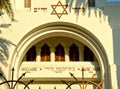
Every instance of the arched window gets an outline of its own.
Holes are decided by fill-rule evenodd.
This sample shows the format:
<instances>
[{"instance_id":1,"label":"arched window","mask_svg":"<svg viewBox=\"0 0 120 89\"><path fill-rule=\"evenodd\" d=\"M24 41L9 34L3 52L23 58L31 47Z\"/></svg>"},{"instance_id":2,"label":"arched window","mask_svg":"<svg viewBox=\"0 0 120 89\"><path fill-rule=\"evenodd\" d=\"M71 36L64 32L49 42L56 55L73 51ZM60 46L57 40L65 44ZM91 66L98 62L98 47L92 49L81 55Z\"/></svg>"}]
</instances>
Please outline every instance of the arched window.
<instances>
[{"instance_id":1,"label":"arched window","mask_svg":"<svg viewBox=\"0 0 120 89\"><path fill-rule=\"evenodd\" d=\"M50 61L50 49L48 45L46 43L41 49L41 61Z\"/></svg>"},{"instance_id":2,"label":"arched window","mask_svg":"<svg viewBox=\"0 0 120 89\"><path fill-rule=\"evenodd\" d=\"M94 61L94 55L92 51L86 46L84 48L84 61Z\"/></svg>"},{"instance_id":3,"label":"arched window","mask_svg":"<svg viewBox=\"0 0 120 89\"><path fill-rule=\"evenodd\" d=\"M55 48L55 61L65 61L64 56L65 55L64 51L64 47L60 44Z\"/></svg>"},{"instance_id":4,"label":"arched window","mask_svg":"<svg viewBox=\"0 0 120 89\"><path fill-rule=\"evenodd\" d=\"M31 0L24 0L24 7L27 8L31 8Z\"/></svg>"},{"instance_id":5,"label":"arched window","mask_svg":"<svg viewBox=\"0 0 120 89\"><path fill-rule=\"evenodd\" d=\"M95 7L95 0L88 0L88 6L91 7Z\"/></svg>"},{"instance_id":6,"label":"arched window","mask_svg":"<svg viewBox=\"0 0 120 89\"><path fill-rule=\"evenodd\" d=\"M37 47L33 46L28 50L26 57L27 57L27 61L35 61L36 59L36 48Z\"/></svg>"},{"instance_id":7,"label":"arched window","mask_svg":"<svg viewBox=\"0 0 120 89\"><path fill-rule=\"evenodd\" d=\"M74 43L70 48L69 54L70 60L71 61L79 61L79 53L78 48Z\"/></svg>"}]
</instances>

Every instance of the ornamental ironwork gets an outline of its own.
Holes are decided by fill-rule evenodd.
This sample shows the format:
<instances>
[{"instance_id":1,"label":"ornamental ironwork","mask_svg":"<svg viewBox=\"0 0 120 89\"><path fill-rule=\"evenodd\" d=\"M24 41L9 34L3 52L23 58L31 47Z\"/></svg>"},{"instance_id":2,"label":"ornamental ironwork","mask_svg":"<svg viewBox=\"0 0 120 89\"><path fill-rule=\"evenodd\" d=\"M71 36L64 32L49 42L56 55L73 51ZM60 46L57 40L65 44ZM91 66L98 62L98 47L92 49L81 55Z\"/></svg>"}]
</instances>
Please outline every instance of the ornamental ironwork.
<instances>
[{"instance_id":1,"label":"ornamental ironwork","mask_svg":"<svg viewBox=\"0 0 120 89\"><path fill-rule=\"evenodd\" d=\"M77 79L74 75L75 74L69 73L71 76L75 81L71 82L67 82L66 80L61 80L62 83L67 85L66 89L72 89L72 85L78 84L80 88L78 89L87 89L88 84L93 84L95 87L95 89L103 89L102 86L102 85L104 81L102 78L99 82L95 82L91 80L86 80L84 77L84 68L82 68L82 79L80 80ZM17 86L17 84L21 84L24 85L23 89L30 89L29 84L33 83L34 81L35 80L31 80L26 83L25 83L22 81L21 80L25 75L27 73L23 73L16 81L14 78L14 70L15 72L14 68L12 68L11 73L12 77L11 75L11 80L7 80L5 76L1 73L0 74L0 78L4 81L0 83L0 86L4 84L6 84L8 87L8 89L15 89ZM54 89L57 89L55 85ZM40 85L39 88L40 89L41 89Z\"/></svg>"},{"instance_id":2,"label":"ornamental ironwork","mask_svg":"<svg viewBox=\"0 0 120 89\"><path fill-rule=\"evenodd\" d=\"M78 84L80 88L78 89L87 89L87 85L89 84L93 84L95 87L95 89L103 89L102 86L102 85L104 81L102 78L101 81L97 83L91 80L85 80L84 75L84 68L82 68L82 80L78 80L74 75L75 74L70 73L70 74L73 78L75 81L71 83L67 83L67 82L62 80L60 81L67 85L66 89L73 89L71 87L73 86L71 85Z\"/></svg>"},{"instance_id":3,"label":"ornamental ironwork","mask_svg":"<svg viewBox=\"0 0 120 89\"><path fill-rule=\"evenodd\" d=\"M30 87L28 85L32 83L33 83L34 80L31 80L27 83L23 83L25 82L20 81L23 77L23 75L24 77L26 73L24 73L16 80L14 80L14 68L12 68L11 72L12 70L12 74L10 75L12 75L12 79L11 80L7 80L5 76L1 73L0 74L0 78L2 78L3 82L0 83L0 86L4 84L6 84L8 87L8 89L15 89L18 83L24 85L24 88L22 89L30 89Z\"/></svg>"}]
</instances>

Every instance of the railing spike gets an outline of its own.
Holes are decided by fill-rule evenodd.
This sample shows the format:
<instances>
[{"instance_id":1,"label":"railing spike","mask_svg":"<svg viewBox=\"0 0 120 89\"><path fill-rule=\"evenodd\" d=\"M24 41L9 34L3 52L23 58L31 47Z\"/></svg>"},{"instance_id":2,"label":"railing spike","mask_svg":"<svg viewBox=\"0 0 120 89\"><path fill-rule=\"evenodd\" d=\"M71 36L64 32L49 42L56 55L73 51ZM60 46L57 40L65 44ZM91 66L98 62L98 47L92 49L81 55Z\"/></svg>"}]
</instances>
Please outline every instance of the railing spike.
<instances>
[{"instance_id":1,"label":"railing spike","mask_svg":"<svg viewBox=\"0 0 120 89\"><path fill-rule=\"evenodd\" d=\"M40 85L39 88L40 89L41 89Z\"/></svg>"},{"instance_id":2,"label":"railing spike","mask_svg":"<svg viewBox=\"0 0 120 89\"><path fill-rule=\"evenodd\" d=\"M54 89L56 89L56 86L54 86Z\"/></svg>"}]
</instances>

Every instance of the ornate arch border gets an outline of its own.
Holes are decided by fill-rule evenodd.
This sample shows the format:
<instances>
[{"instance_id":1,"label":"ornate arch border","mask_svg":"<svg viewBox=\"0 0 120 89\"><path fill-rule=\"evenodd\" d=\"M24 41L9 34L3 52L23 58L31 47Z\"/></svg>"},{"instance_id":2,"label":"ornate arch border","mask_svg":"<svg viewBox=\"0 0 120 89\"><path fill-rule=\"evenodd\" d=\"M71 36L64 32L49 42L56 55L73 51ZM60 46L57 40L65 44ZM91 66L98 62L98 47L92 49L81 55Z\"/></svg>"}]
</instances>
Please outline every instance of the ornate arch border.
<instances>
[{"instance_id":1,"label":"ornate arch border","mask_svg":"<svg viewBox=\"0 0 120 89\"><path fill-rule=\"evenodd\" d=\"M72 23L64 22L50 22L52 23L47 23L37 27L38 28L36 28L32 30L23 37L23 38L18 44L13 54L11 62L11 69L14 65L15 71L16 69L15 74L15 78L19 77L18 76L20 66L22 62L22 60L24 56L24 55L31 46L35 44L41 40L51 37L58 36L63 36L72 38L77 40L81 42L91 48L91 49L94 53L96 56L98 60L99 65L101 70L101 75L102 79L104 79L105 80L103 85L103 89L110 89L111 85L110 87L111 81L111 75L109 75L109 62L108 58L106 54L106 52L102 44L96 36L86 29L78 25Z\"/></svg>"}]
</instances>

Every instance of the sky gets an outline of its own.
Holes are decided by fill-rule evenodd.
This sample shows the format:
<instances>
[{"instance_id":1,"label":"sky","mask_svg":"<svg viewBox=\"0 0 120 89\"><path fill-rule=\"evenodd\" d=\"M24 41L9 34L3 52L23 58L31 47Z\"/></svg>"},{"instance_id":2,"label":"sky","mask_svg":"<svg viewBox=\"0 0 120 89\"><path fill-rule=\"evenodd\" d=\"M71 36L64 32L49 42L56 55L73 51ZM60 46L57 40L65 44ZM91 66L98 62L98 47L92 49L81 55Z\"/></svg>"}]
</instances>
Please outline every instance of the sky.
<instances>
[{"instance_id":1,"label":"sky","mask_svg":"<svg viewBox=\"0 0 120 89\"><path fill-rule=\"evenodd\" d=\"M120 2L120 0L107 0L107 2Z\"/></svg>"}]
</instances>

